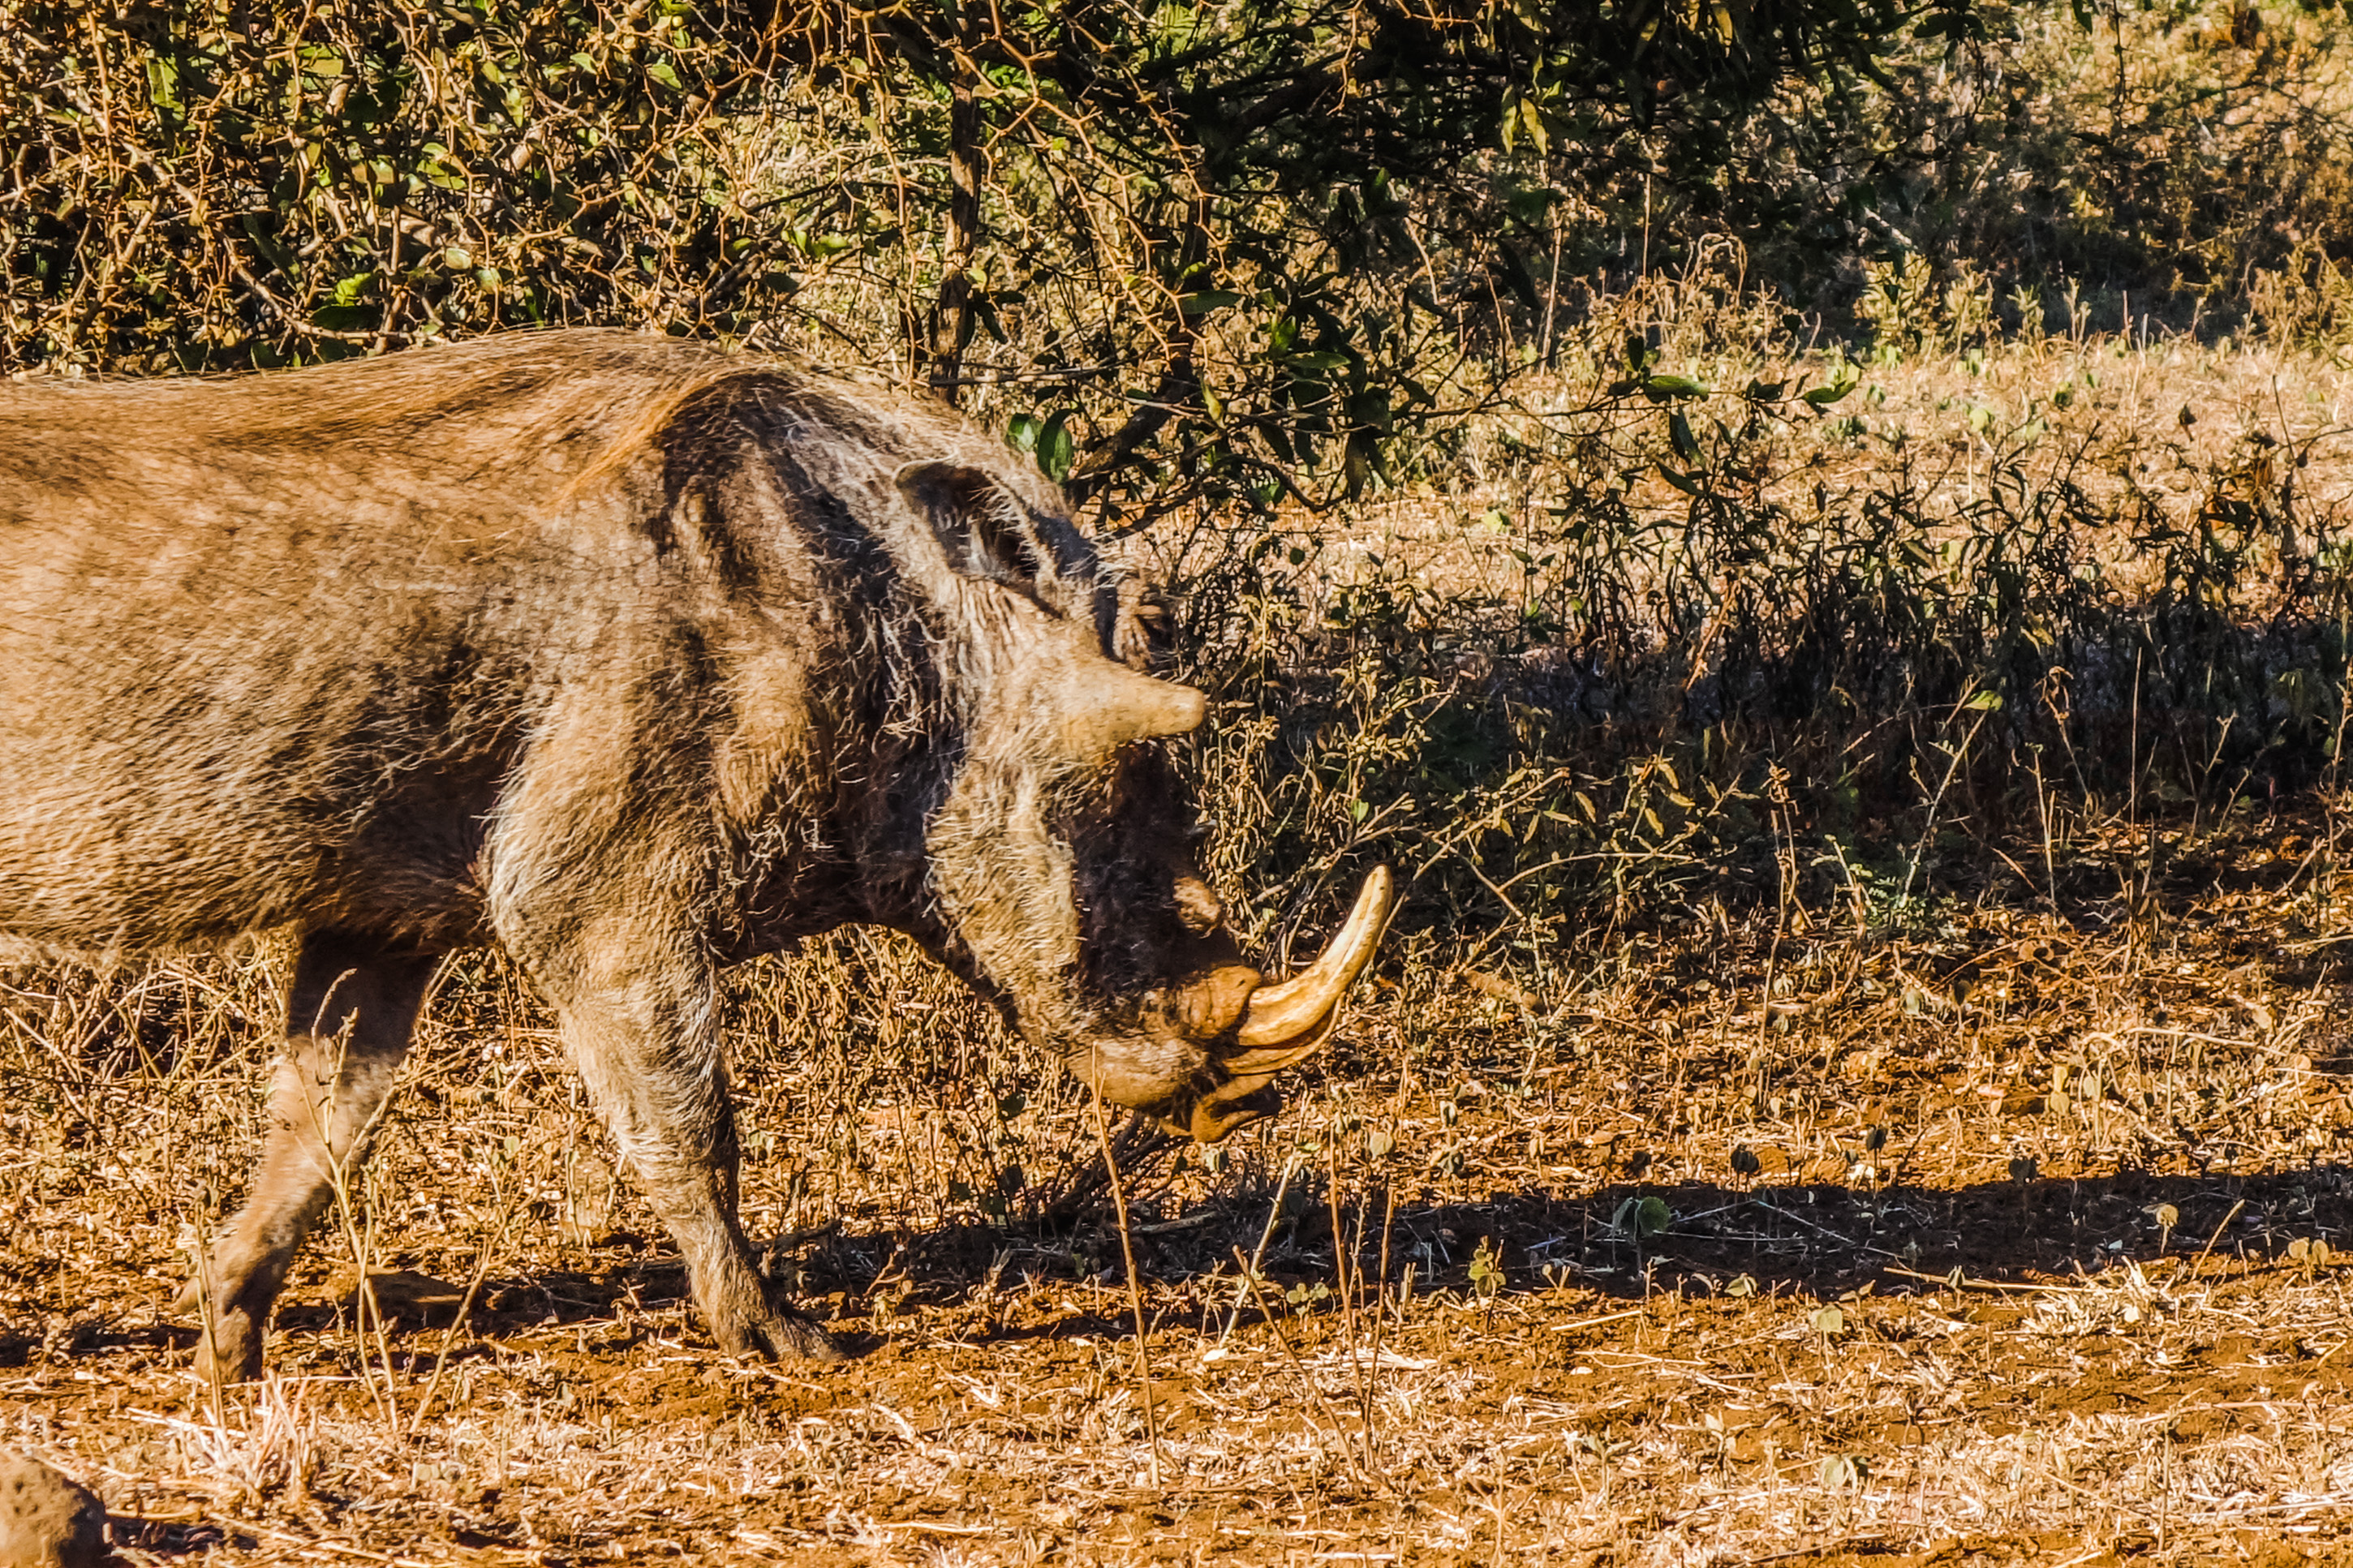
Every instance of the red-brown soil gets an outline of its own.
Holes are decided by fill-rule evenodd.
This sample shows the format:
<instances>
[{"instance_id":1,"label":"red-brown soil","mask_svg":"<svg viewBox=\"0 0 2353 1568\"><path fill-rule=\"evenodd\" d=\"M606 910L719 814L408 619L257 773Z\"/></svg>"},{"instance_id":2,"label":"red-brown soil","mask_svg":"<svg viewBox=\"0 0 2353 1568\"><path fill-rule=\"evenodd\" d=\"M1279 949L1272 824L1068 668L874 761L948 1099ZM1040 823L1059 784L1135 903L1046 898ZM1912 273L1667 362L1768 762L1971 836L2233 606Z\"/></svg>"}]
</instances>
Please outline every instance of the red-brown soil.
<instances>
[{"instance_id":1,"label":"red-brown soil","mask_svg":"<svg viewBox=\"0 0 2353 1568\"><path fill-rule=\"evenodd\" d=\"M0 1432L102 1491L126 1562L593 1563L2353 1563L2353 1054L2338 919L2272 844L2273 881L2190 883L2170 907L2069 919L1954 908L1932 928L1865 935L1734 922L1630 938L1551 994L1477 969L1393 978L1287 1113L1216 1158L1130 1143L1124 1163L1148 1339L1144 1354L1086 1106L1014 1060L848 1082L746 1033L747 1214L786 1281L858 1352L840 1368L740 1364L713 1353L681 1299L682 1280L527 1013L501 1009L496 973L452 982L373 1173L289 1289L265 1384L216 1394L189 1368L190 1327L166 1314L185 1248L234 1188L255 1106L268 972L248 960L147 981L146 1014L100 1005L131 983L17 973L0 1214ZM461 1324L445 1300L360 1333L346 1298L355 1256L474 1289ZM211 1057L142 1055L101 1022L138 1013L236 1045ZM980 1210L979 1148L1027 1160L1002 1220ZM871 986L891 955L810 960L850 968L768 986ZM948 1032L974 1026L936 983L896 975L938 1011ZM2257 864L2245 838L2213 848L2232 865Z\"/></svg>"}]
</instances>

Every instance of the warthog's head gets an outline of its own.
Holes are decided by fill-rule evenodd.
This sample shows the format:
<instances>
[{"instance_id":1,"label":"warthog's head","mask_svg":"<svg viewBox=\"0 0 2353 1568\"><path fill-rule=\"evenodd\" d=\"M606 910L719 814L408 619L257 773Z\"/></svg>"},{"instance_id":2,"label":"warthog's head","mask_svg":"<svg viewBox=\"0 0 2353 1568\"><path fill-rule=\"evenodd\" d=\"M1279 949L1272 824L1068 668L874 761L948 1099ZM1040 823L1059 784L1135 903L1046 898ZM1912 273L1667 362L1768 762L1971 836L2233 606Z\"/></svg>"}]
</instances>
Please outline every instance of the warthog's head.
<instances>
[{"instance_id":1,"label":"warthog's head","mask_svg":"<svg viewBox=\"0 0 2353 1568\"><path fill-rule=\"evenodd\" d=\"M1050 487L1001 463L922 462L900 469L895 486L919 537L940 542L944 569L919 573L946 658L938 667L947 741L922 827L929 940L948 960L996 997L1029 1036L1056 1051L1106 1099L1201 1140L1214 1140L1278 1107L1268 1079L1314 1050L1334 1028L1348 989L1372 955L1390 910L1390 877L1377 868L1323 956L1279 984L1243 963L1190 851L1200 836L1195 811L1166 754L1166 743L1203 724L1207 704L1201 692L1150 676L1134 598L1105 572Z\"/></svg>"}]
</instances>

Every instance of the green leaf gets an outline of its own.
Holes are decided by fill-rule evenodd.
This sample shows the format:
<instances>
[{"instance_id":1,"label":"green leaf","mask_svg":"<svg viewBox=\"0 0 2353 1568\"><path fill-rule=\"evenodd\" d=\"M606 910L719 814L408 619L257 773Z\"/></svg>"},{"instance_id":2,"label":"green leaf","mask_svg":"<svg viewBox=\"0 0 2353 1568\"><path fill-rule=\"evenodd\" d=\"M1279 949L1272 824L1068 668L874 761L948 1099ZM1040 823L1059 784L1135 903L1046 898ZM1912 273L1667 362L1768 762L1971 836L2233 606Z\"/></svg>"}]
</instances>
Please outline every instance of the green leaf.
<instances>
[{"instance_id":1,"label":"green leaf","mask_svg":"<svg viewBox=\"0 0 2353 1568\"><path fill-rule=\"evenodd\" d=\"M1841 401L1856 388L1861 382L1852 366L1841 361L1833 365L1831 381L1823 385L1806 390L1799 395L1802 401L1816 408L1825 408Z\"/></svg>"},{"instance_id":2,"label":"green leaf","mask_svg":"<svg viewBox=\"0 0 2353 1568\"><path fill-rule=\"evenodd\" d=\"M1069 410L1057 412L1047 420L1037 437L1036 455L1039 466L1047 478L1057 484L1063 482L1073 469L1075 457L1075 441L1068 427Z\"/></svg>"},{"instance_id":3,"label":"green leaf","mask_svg":"<svg viewBox=\"0 0 2353 1568\"><path fill-rule=\"evenodd\" d=\"M266 213L249 212L241 216L240 226L270 265L290 277L294 276L301 262L295 253L280 244L270 231Z\"/></svg>"},{"instance_id":4,"label":"green leaf","mask_svg":"<svg viewBox=\"0 0 2353 1568\"><path fill-rule=\"evenodd\" d=\"M1240 303L1244 296L1231 290L1208 290L1182 296L1179 300L1180 310L1186 317L1195 317Z\"/></svg>"},{"instance_id":5,"label":"green leaf","mask_svg":"<svg viewBox=\"0 0 2353 1568\"><path fill-rule=\"evenodd\" d=\"M1539 157L1549 153L1550 127L1541 107L1534 100L1522 98L1514 107L1519 128L1535 144ZM1511 121L1508 118L1504 126L1507 139L1511 132Z\"/></svg>"},{"instance_id":6,"label":"green leaf","mask_svg":"<svg viewBox=\"0 0 2353 1568\"><path fill-rule=\"evenodd\" d=\"M645 74L650 79L674 91L683 91L683 84L675 70L668 62L658 60L648 64L645 68Z\"/></svg>"},{"instance_id":7,"label":"green leaf","mask_svg":"<svg viewBox=\"0 0 2353 1568\"><path fill-rule=\"evenodd\" d=\"M1990 711L2001 710L2004 699L2000 692L1990 689L1979 690L1963 705L1968 710Z\"/></svg>"},{"instance_id":8,"label":"green leaf","mask_svg":"<svg viewBox=\"0 0 2353 1568\"><path fill-rule=\"evenodd\" d=\"M1026 454L1035 454L1044 424L1035 414L1022 413L1014 415L1008 422L1005 437L1007 444L1015 450Z\"/></svg>"},{"instance_id":9,"label":"green leaf","mask_svg":"<svg viewBox=\"0 0 2353 1568\"><path fill-rule=\"evenodd\" d=\"M1483 1299L1489 1299L1495 1295L1505 1281L1505 1274L1501 1263L1500 1252L1488 1238L1482 1237L1469 1268L1469 1279L1474 1289Z\"/></svg>"},{"instance_id":10,"label":"green leaf","mask_svg":"<svg viewBox=\"0 0 2353 1568\"><path fill-rule=\"evenodd\" d=\"M997 343L1003 344L1009 341L994 301L987 294L975 293L969 301L976 320Z\"/></svg>"},{"instance_id":11,"label":"green leaf","mask_svg":"<svg viewBox=\"0 0 2353 1568\"><path fill-rule=\"evenodd\" d=\"M1611 1227L1639 1241L1662 1234L1672 1226L1674 1217L1672 1211L1662 1199L1651 1194L1640 1198L1630 1197L1622 1202L1613 1215Z\"/></svg>"},{"instance_id":12,"label":"green leaf","mask_svg":"<svg viewBox=\"0 0 2353 1568\"><path fill-rule=\"evenodd\" d=\"M1670 413L1668 420L1668 432L1672 449L1685 464L1696 463L1700 450L1688 419L1681 410Z\"/></svg>"},{"instance_id":13,"label":"green leaf","mask_svg":"<svg viewBox=\"0 0 2353 1568\"><path fill-rule=\"evenodd\" d=\"M1674 374L1655 374L1649 377L1644 385L1644 391L1672 397L1708 396L1711 389L1694 378Z\"/></svg>"},{"instance_id":14,"label":"green leaf","mask_svg":"<svg viewBox=\"0 0 2353 1568\"><path fill-rule=\"evenodd\" d=\"M176 65L167 58L153 55L147 61L146 72L152 102L159 108L176 110L180 106L177 97L179 74Z\"/></svg>"}]
</instances>

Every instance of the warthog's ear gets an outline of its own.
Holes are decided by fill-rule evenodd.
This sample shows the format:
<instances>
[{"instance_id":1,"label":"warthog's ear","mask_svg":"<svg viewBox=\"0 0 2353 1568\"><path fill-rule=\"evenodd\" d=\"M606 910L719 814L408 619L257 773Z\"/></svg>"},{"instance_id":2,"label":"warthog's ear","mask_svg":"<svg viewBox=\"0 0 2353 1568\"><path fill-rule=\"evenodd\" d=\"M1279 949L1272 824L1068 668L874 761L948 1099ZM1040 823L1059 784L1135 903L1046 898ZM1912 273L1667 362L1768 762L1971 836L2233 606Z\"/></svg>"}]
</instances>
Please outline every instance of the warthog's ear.
<instances>
[{"instance_id":1,"label":"warthog's ear","mask_svg":"<svg viewBox=\"0 0 2353 1568\"><path fill-rule=\"evenodd\" d=\"M902 496L931 523L954 568L964 575L998 582L1037 595L1041 584L1055 574L1055 555L1043 540L1025 502L1008 488L981 469L961 464L936 460L910 463L898 470L894 480Z\"/></svg>"}]
</instances>

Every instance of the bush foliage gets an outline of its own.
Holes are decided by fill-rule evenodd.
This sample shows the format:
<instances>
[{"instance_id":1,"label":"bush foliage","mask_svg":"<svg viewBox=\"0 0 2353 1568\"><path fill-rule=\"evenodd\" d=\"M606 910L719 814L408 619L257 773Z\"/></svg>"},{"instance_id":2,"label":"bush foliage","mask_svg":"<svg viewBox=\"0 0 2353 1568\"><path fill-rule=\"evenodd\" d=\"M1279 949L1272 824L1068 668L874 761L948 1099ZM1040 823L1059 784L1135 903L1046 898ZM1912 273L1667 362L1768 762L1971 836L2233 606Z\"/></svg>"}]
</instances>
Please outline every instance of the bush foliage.
<instances>
[{"instance_id":1,"label":"bush foliage","mask_svg":"<svg viewBox=\"0 0 2353 1568\"><path fill-rule=\"evenodd\" d=\"M1718 206L1747 128L1795 84L1854 84L1912 24L1892 0L1749 0L1705 8L1268 0L1138 8L1078 0L994 12L949 4L790 8L681 0L462 0L420 7L369 1L207 4L165 6L17 5L6 31L8 188L0 197L5 365L174 371L284 363L512 326L616 322L890 363L951 397L1003 386L1025 441L1082 490L1257 500L1363 488L1398 436L1455 419L1554 310L1568 196L1641 190Z\"/></svg>"}]
</instances>

